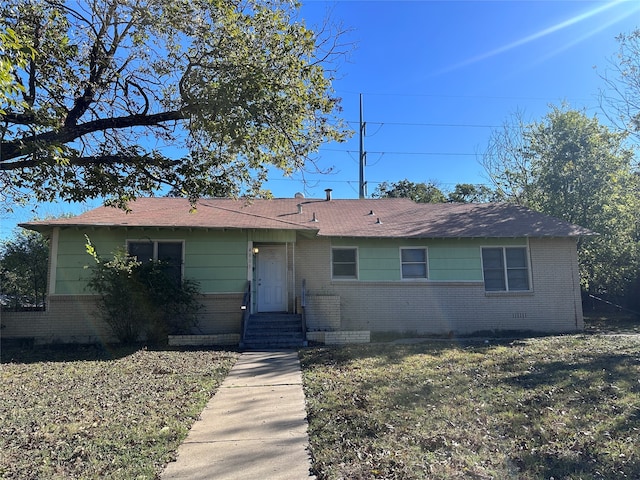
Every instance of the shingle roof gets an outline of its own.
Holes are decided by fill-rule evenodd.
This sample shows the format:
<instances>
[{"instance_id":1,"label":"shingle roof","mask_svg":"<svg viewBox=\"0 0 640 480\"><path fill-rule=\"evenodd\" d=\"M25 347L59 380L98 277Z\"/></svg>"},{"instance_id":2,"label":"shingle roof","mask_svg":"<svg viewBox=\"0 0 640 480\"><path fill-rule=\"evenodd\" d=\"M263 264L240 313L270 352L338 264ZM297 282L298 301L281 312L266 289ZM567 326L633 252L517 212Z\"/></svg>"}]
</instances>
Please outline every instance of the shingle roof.
<instances>
[{"instance_id":1,"label":"shingle roof","mask_svg":"<svg viewBox=\"0 0 640 480\"><path fill-rule=\"evenodd\" d=\"M131 203L129 212L110 207L100 207L74 217L23 223L23 227L44 232L55 226L68 227L139 227L213 229L271 229L300 230L321 236L396 238L463 238L516 237L575 237L595 234L588 229L518 206L502 203L474 204L418 204L406 199L347 199L325 200L298 198L272 199L203 199L198 202L196 211L191 212L190 204L185 198L140 198Z\"/></svg>"}]
</instances>

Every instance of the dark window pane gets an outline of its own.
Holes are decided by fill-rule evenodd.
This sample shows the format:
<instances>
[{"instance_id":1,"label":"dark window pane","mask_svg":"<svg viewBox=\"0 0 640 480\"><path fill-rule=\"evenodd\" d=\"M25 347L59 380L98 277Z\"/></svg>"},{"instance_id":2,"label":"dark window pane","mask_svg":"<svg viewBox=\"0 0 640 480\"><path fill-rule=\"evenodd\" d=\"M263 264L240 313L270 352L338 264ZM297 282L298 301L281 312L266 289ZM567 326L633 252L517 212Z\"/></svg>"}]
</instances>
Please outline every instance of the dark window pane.
<instances>
[{"instance_id":1,"label":"dark window pane","mask_svg":"<svg viewBox=\"0 0 640 480\"><path fill-rule=\"evenodd\" d=\"M524 269L519 269L515 270L508 270L508 276L509 290L518 290L520 291L525 290L529 290L528 270Z\"/></svg>"},{"instance_id":2,"label":"dark window pane","mask_svg":"<svg viewBox=\"0 0 640 480\"><path fill-rule=\"evenodd\" d=\"M426 263L413 263L409 264L402 264L402 277L406 279L409 278L427 278L426 269Z\"/></svg>"},{"instance_id":3,"label":"dark window pane","mask_svg":"<svg viewBox=\"0 0 640 480\"><path fill-rule=\"evenodd\" d=\"M356 278L356 269L354 264L334 264L333 273L333 277L341 277Z\"/></svg>"},{"instance_id":4,"label":"dark window pane","mask_svg":"<svg viewBox=\"0 0 640 480\"><path fill-rule=\"evenodd\" d=\"M484 274L485 286L485 290L490 291L502 291L506 290L505 280L502 270L492 270L486 271L486 269Z\"/></svg>"},{"instance_id":5,"label":"dark window pane","mask_svg":"<svg viewBox=\"0 0 640 480\"><path fill-rule=\"evenodd\" d=\"M522 248L507 248L506 250L507 268L527 268L526 255L526 249Z\"/></svg>"},{"instance_id":6,"label":"dark window pane","mask_svg":"<svg viewBox=\"0 0 640 480\"><path fill-rule=\"evenodd\" d=\"M346 262L355 263L356 259L356 249L333 249L333 261L337 263L342 263Z\"/></svg>"},{"instance_id":7,"label":"dark window pane","mask_svg":"<svg viewBox=\"0 0 640 480\"><path fill-rule=\"evenodd\" d=\"M503 269L503 248L486 248L482 249L482 253L483 265L485 269Z\"/></svg>"},{"instance_id":8,"label":"dark window pane","mask_svg":"<svg viewBox=\"0 0 640 480\"><path fill-rule=\"evenodd\" d=\"M131 256L136 257L139 262L148 262L153 260L154 243L150 242L130 242L128 245L128 251Z\"/></svg>"},{"instance_id":9,"label":"dark window pane","mask_svg":"<svg viewBox=\"0 0 640 480\"><path fill-rule=\"evenodd\" d=\"M426 262L426 251L422 247L418 249L402 249L401 252L402 262Z\"/></svg>"},{"instance_id":10,"label":"dark window pane","mask_svg":"<svg viewBox=\"0 0 640 480\"><path fill-rule=\"evenodd\" d=\"M182 243L166 242L158 242L158 256L157 260L166 262L174 265L178 264L179 266L182 262Z\"/></svg>"},{"instance_id":11,"label":"dark window pane","mask_svg":"<svg viewBox=\"0 0 640 480\"><path fill-rule=\"evenodd\" d=\"M168 277L174 280L176 284L180 284L182 275L182 242L158 242L157 251L157 260L162 267L162 269Z\"/></svg>"},{"instance_id":12,"label":"dark window pane","mask_svg":"<svg viewBox=\"0 0 640 480\"><path fill-rule=\"evenodd\" d=\"M485 286L485 291L502 291L506 290L506 286L503 259L503 248L486 248L482 249L483 271Z\"/></svg>"},{"instance_id":13,"label":"dark window pane","mask_svg":"<svg viewBox=\"0 0 640 480\"><path fill-rule=\"evenodd\" d=\"M354 248L334 248L332 251L332 274L334 278L357 278L357 264L356 260L357 256L357 250Z\"/></svg>"}]
</instances>

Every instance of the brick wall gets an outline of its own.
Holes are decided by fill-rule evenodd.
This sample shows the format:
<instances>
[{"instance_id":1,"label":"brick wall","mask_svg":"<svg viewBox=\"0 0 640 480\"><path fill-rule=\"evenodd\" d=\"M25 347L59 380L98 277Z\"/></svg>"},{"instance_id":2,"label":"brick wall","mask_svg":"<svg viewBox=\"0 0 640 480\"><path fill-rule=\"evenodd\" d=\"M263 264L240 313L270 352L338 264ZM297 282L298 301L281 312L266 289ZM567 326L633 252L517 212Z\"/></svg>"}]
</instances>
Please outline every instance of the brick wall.
<instances>
[{"instance_id":1,"label":"brick wall","mask_svg":"<svg viewBox=\"0 0 640 480\"><path fill-rule=\"evenodd\" d=\"M237 346L240 341L240 334L221 334L217 335L170 335L168 339L168 344L171 346L213 346L232 345Z\"/></svg>"},{"instance_id":2,"label":"brick wall","mask_svg":"<svg viewBox=\"0 0 640 480\"><path fill-rule=\"evenodd\" d=\"M205 306L199 313L199 322L198 327L194 333L211 334L241 333L242 312L240 308L242 304L243 294L239 293L235 294L209 294L198 300Z\"/></svg>"},{"instance_id":3,"label":"brick wall","mask_svg":"<svg viewBox=\"0 0 640 480\"><path fill-rule=\"evenodd\" d=\"M341 331L339 332L325 332L324 339L324 343L328 345L338 345L362 343L370 343L370 331Z\"/></svg>"},{"instance_id":4,"label":"brick wall","mask_svg":"<svg viewBox=\"0 0 640 480\"><path fill-rule=\"evenodd\" d=\"M529 245L531 261L532 292L485 293L483 282L384 282L332 281L330 277L330 241L325 239L313 240L299 239L296 250L298 278L307 280L308 299L315 295L340 297L341 331L392 331L428 334L463 334L486 330L527 330L549 332L566 332L582 330L583 326L576 247L575 240L566 238L550 239L531 239ZM321 319L313 319L314 324L321 324Z\"/></svg>"},{"instance_id":5,"label":"brick wall","mask_svg":"<svg viewBox=\"0 0 640 480\"><path fill-rule=\"evenodd\" d=\"M47 310L43 312L2 312L1 322L4 327L1 332L2 338L18 338L25 337L34 338L37 343L109 343L117 341L107 324L101 319L96 310L96 295L50 295L48 299ZM242 294L212 294L203 296L200 300L204 307L199 316L199 324L193 333L210 335L231 334L239 334L241 325L241 312Z\"/></svg>"},{"instance_id":6,"label":"brick wall","mask_svg":"<svg viewBox=\"0 0 640 480\"><path fill-rule=\"evenodd\" d=\"M340 330L341 324L340 297L333 295L308 295L306 299L305 318L308 331L333 331Z\"/></svg>"}]
</instances>

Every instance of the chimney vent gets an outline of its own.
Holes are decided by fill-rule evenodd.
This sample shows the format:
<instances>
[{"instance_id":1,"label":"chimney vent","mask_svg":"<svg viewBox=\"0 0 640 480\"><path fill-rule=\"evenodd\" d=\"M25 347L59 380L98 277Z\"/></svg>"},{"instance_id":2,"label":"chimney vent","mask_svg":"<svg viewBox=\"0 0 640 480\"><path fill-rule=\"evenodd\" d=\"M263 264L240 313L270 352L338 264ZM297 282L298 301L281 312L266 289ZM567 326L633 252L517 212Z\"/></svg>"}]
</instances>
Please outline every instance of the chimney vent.
<instances>
[{"instance_id":1,"label":"chimney vent","mask_svg":"<svg viewBox=\"0 0 640 480\"><path fill-rule=\"evenodd\" d=\"M329 189L325 189L326 196L326 200L329 201L331 201L332 197L332 189L328 188Z\"/></svg>"},{"instance_id":2,"label":"chimney vent","mask_svg":"<svg viewBox=\"0 0 640 480\"><path fill-rule=\"evenodd\" d=\"M314 222L318 222L319 220L317 219L316 212L313 212L313 216L311 221Z\"/></svg>"}]
</instances>

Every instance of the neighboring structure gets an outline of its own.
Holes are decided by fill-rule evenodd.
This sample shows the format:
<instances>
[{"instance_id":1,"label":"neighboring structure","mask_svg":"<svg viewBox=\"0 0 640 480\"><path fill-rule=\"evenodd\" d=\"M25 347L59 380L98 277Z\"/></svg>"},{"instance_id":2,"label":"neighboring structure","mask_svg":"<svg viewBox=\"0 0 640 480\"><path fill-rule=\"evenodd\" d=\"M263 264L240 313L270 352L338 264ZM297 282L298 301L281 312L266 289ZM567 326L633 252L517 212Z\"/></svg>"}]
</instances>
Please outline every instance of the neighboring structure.
<instances>
[{"instance_id":1,"label":"neighboring structure","mask_svg":"<svg viewBox=\"0 0 640 480\"><path fill-rule=\"evenodd\" d=\"M131 203L129 213L105 206L72 218L29 222L21 226L44 233L51 238L50 276L47 311L18 324L5 315L3 335L35 337L37 341L89 342L112 340L107 328L94 313L95 297L85 289L91 259L85 251L85 234L103 257L123 246L139 258L171 259L183 277L198 281L205 298L198 332L219 343L238 343L243 319L241 307L248 285L251 292L250 312L301 312L303 305L308 339L332 343L367 340L369 332L401 332L413 334L457 334L501 330L564 332L582 330L583 324L576 246L578 237L593 234L586 229L516 206L505 204L417 204L407 199L333 200L328 190L326 199L212 199L199 201L194 211L185 198L143 198Z\"/></svg>"}]
</instances>

